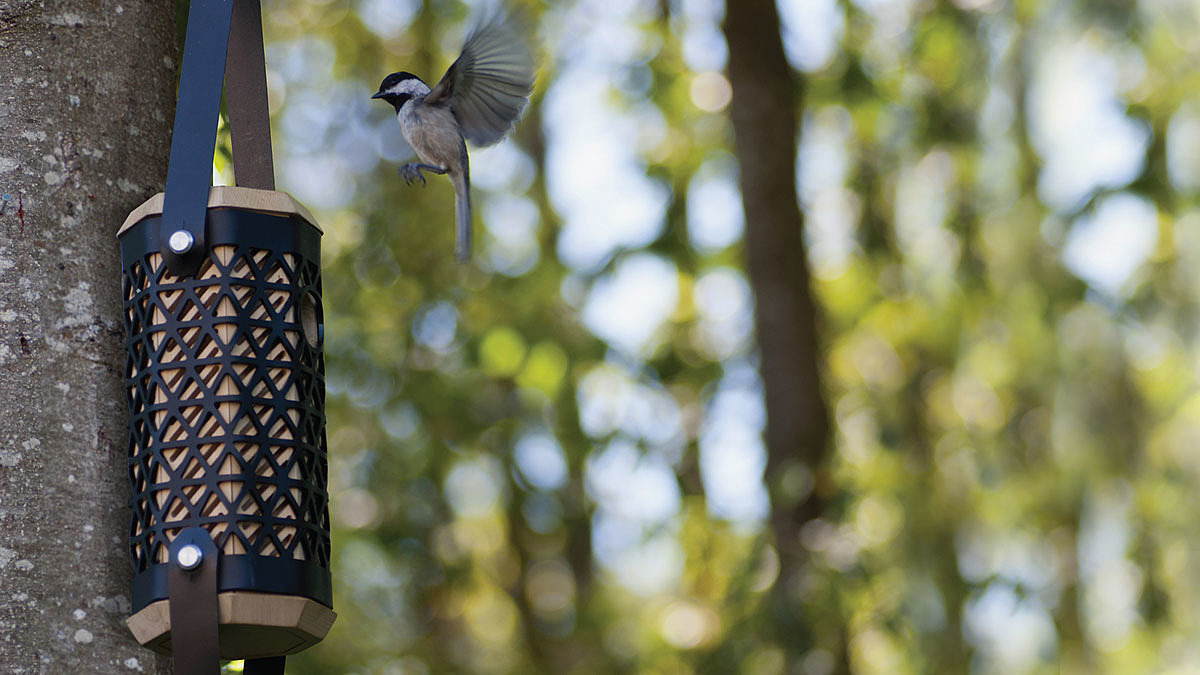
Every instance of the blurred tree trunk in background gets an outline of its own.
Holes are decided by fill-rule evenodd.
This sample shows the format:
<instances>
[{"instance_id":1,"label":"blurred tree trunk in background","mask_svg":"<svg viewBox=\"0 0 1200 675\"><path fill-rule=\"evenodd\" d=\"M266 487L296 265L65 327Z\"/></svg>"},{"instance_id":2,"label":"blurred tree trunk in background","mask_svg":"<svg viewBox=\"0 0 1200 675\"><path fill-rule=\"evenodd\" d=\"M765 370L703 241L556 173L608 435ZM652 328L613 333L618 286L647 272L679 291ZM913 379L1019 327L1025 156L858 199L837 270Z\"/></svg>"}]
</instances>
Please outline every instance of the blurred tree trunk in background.
<instances>
[{"instance_id":1,"label":"blurred tree trunk in background","mask_svg":"<svg viewBox=\"0 0 1200 675\"><path fill-rule=\"evenodd\" d=\"M174 2L163 1L123 3L14 0L0 5L0 191L13 196L0 219L0 599L0 671L58 673L167 672L166 662L140 647L128 632L130 568L126 548L129 490L126 474L124 360L119 258L115 232L129 211L161 188L167 166L176 76Z\"/></svg>"},{"instance_id":2,"label":"blurred tree trunk in background","mask_svg":"<svg viewBox=\"0 0 1200 675\"><path fill-rule=\"evenodd\" d=\"M842 652L840 635L819 635L803 610L802 579L809 557L798 536L802 527L821 515L824 505L821 488L830 427L820 380L816 309L811 290L795 176L797 125L796 110L801 107L800 90L784 54L775 0L728 0L724 29L729 48L729 71L733 94L730 110L734 132L746 226L747 271L756 298L756 326L767 415L766 441L768 454L766 479L771 501L771 527L781 564L770 620L787 655L789 673L806 651L818 647ZM835 655L835 672L845 671L845 659Z\"/></svg>"}]
</instances>

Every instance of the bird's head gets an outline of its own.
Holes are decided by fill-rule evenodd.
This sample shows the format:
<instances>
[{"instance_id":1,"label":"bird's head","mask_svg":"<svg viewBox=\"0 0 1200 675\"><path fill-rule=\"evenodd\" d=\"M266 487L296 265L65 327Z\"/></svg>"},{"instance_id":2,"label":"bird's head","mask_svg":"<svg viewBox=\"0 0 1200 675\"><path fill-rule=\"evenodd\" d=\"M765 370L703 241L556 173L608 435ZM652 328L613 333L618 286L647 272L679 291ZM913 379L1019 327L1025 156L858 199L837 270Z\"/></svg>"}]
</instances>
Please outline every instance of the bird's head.
<instances>
[{"instance_id":1,"label":"bird's head","mask_svg":"<svg viewBox=\"0 0 1200 675\"><path fill-rule=\"evenodd\" d=\"M376 99L382 99L393 105L398 112L407 101L415 97L424 96L430 93L430 88L418 77L408 72L402 71L391 74L384 78L378 90L371 98Z\"/></svg>"}]
</instances>

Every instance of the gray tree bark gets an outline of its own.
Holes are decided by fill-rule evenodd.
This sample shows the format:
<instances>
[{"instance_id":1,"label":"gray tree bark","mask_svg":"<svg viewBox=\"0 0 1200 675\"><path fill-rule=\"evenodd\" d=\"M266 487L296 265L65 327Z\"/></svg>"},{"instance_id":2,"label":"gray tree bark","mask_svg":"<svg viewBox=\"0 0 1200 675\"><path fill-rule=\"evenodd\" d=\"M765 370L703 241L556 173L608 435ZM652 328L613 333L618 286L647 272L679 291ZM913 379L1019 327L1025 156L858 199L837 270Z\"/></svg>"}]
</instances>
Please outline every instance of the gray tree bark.
<instances>
[{"instance_id":1,"label":"gray tree bark","mask_svg":"<svg viewBox=\"0 0 1200 675\"><path fill-rule=\"evenodd\" d=\"M126 475L126 417L120 265L115 232L129 211L163 187L174 107L175 57L174 3L169 0L0 0L0 193L12 195L0 218L0 671L8 673L84 673L167 672L165 662L137 645L123 624L130 611L129 585L131 570L127 552L129 486Z\"/></svg>"}]
</instances>

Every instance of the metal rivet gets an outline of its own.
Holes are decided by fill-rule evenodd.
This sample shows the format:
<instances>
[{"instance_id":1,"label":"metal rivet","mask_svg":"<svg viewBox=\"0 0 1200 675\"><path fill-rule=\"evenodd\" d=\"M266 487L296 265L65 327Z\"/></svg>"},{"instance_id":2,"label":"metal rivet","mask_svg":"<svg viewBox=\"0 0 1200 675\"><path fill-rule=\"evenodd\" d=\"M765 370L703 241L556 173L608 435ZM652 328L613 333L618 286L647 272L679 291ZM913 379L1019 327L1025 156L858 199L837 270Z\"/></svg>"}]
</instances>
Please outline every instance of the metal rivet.
<instances>
[{"instance_id":1,"label":"metal rivet","mask_svg":"<svg viewBox=\"0 0 1200 675\"><path fill-rule=\"evenodd\" d=\"M183 230L177 230L171 234L168 240L168 246L174 253L182 255L188 252L191 248L194 242L194 238L190 232Z\"/></svg>"},{"instance_id":2,"label":"metal rivet","mask_svg":"<svg viewBox=\"0 0 1200 675\"><path fill-rule=\"evenodd\" d=\"M198 567L201 563L203 559L203 552L196 544L188 544L183 546L177 551L176 558L177 563L183 570L192 570Z\"/></svg>"}]
</instances>

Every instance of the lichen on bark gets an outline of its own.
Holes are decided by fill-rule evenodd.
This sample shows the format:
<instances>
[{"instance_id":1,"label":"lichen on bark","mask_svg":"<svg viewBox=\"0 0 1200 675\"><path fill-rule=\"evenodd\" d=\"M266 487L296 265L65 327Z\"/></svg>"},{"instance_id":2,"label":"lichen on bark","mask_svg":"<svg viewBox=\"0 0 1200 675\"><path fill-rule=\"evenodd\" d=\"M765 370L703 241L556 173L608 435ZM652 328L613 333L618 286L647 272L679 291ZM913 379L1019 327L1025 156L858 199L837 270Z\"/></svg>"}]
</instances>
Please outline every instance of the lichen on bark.
<instances>
[{"instance_id":1,"label":"lichen on bark","mask_svg":"<svg viewBox=\"0 0 1200 675\"><path fill-rule=\"evenodd\" d=\"M129 491L125 466L124 352L116 230L128 212L161 188L165 178L176 77L174 3L165 1L98 0L94 2L0 0L0 192L12 197L0 218L0 629L0 672L159 672L162 661L136 644L122 623L129 613L130 568L126 548Z\"/></svg>"}]
</instances>

